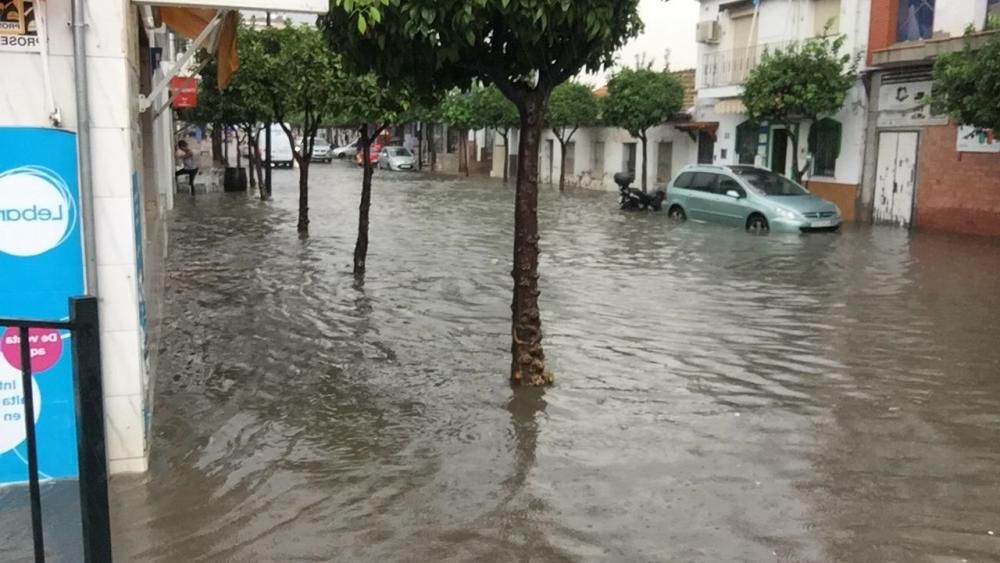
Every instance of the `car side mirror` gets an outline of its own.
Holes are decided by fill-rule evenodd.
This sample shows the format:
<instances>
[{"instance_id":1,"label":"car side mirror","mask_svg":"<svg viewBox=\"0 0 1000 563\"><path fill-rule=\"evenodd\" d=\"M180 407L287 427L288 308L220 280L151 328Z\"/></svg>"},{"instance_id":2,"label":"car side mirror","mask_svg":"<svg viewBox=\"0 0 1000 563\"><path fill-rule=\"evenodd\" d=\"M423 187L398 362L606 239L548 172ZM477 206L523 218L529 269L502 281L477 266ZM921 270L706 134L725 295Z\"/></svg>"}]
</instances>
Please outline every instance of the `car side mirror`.
<instances>
[{"instance_id":1,"label":"car side mirror","mask_svg":"<svg viewBox=\"0 0 1000 563\"><path fill-rule=\"evenodd\" d=\"M740 199L745 196L736 190L731 189L726 192L726 195L732 198L736 199Z\"/></svg>"}]
</instances>

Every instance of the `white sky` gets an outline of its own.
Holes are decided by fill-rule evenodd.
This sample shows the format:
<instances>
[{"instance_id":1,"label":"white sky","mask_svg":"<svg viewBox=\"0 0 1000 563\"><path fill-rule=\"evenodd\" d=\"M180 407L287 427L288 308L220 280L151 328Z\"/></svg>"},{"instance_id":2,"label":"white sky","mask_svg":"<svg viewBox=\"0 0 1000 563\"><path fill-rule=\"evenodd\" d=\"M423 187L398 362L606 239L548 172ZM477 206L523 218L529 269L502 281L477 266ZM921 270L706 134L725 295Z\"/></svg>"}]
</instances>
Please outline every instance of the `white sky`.
<instances>
[{"instance_id":1,"label":"white sky","mask_svg":"<svg viewBox=\"0 0 1000 563\"><path fill-rule=\"evenodd\" d=\"M637 56L645 56L647 61L652 61L654 68L662 68L666 50L670 49L670 69L679 70L695 67L697 57L696 28L698 18L699 2L695 0L640 0L640 14L645 24L645 31L626 45L618 54L618 66L634 66ZM600 87L606 79L608 73L604 72L597 75L582 75L581 80Z\"/></svg>"}]
</instances>

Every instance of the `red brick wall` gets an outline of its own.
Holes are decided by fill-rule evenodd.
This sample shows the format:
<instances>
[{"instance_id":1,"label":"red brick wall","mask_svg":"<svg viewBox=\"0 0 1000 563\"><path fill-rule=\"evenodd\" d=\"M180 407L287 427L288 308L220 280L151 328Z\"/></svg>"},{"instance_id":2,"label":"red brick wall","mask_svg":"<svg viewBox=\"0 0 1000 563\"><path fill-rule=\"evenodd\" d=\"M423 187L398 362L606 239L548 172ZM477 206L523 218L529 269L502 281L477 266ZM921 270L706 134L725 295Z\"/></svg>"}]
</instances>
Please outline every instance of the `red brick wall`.
<instances>
[{"instance_id":1,"label":"red brick wall","mask_svg":"<svg viewBox=\"0 0 1000 563\"><path fill-rule=\"evenodd\" d=\"M896 43L896 28L899 0L872 0L871 5L869 36L867 59L869 64L871 60L871 55L873 51L886 48Z\"/></svg>"},{"instance_id":2,"label":"red brick wall","mask_svg":"<svg viewBox=\"0 0 1000 563\"><path fill-rule=\"evenodd\" d=\"M960 153L955 150L956 129L953 125L923 128L919 149L915 223L917 227L973 234L1000 236L1000 153Z\"/></svg>"}]
</instances>

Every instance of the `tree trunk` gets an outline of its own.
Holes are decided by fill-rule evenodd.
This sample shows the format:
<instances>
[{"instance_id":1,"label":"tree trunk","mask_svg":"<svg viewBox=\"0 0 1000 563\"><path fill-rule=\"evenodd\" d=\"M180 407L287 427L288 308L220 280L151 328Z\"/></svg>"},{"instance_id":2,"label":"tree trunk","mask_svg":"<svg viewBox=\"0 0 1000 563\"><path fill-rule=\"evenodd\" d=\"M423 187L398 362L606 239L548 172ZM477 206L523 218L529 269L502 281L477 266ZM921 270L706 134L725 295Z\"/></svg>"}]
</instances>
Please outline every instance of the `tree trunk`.
<instances>
[{"instance_id":1,"label":"tree trunk","mask_svg":"<svg viewBox=\"0 0 1000 563\"><path fill-rule=\"evenodd\" d=\"M512 348L511 381L512 385L537 386L552 384L554 376L545 369L545 359L542 344L541 319L538 304L538 269L539 247L537 208L538 194L538 168L540 141L543 124L545 93L537 91L528 92L519 106L520 120L520 135L515 204L515 237L512 275L514 283L512 310Z\"/></svg>"},{"instance_id":2,"label":"tree trunk","mask_svg":"<svg viewBox=\"0 0 1000 563\"><path fill-rule=\"evenodd\" d=\"M437 151L436 140L434 135L435 131L435 127L433 123L428 125L429 134L430 152L430 163L431 171L434 172L437 170Z\"/></svg>"},{"instance_id":3,"label":"tree trunk","mask_svg":"<svg viewBox=\"0 0 1000 563\"><path fill-rule=\"evenodd\" d=\"M425 132L425 127L421 123L419 134L417 135L418 139L418 149L417 153L418 165L418 170L421 171L423 170L423 152Z\"/></svg>"},{"instance_id":4,"label":"tree trunk","mask_svg":"<svg viewBox=\"0 0 1000 563\"><path fill-rule=\"evenodd\" d=\"M565 174L566 152L566 148L567 142L559 138L561 154L560 157L560 171L559 188L560 192L565 192Z\"/></svg>"},{"instance_id":5,"label":"tree trunk","mask_svg":"<svg viewBox=\"0 0 1000 563\"><path fill-rule=\"evenodd\" d=\"M459 147L459 172L464 172L465 176L469 176L469 163L467 141L468 131L462 129L461 133Z\"/></svg>"},{"instance_id":6,"label":"tree trunk","mask_svg":"<svg viewBox=\"0 0 1000 563\"><path fill-rule=\"evenodd\" d=\"M212 152L213 156L213 161L220 164L222 163L222 154L223 148L222 143L222 139L220 127L216 123L213 127L211 135Z\"/></svg>"},{"instance_id":7,"label":"tree trunk","mask_svg":"<svg viewBox=\"0 0 1000 563\"><path fill-rule=\"evenodd\" d=\"M792 144L792 165L793 179L800 184L804 175L805 169L800 170L799 165L798 152L798 129L797 124L794 132L791 124L785 126Z\"/></svg>"},{"instance_id":8,"label":"tree trunk","mask_svg":"<svg viewBox=\"0 0 1000 563\"><path fill-rule=\"evenodd\" d=\"M247 158L248 162L248 174L250 187L252 190L257 188L257 185L255 173L256 167L255 163L256 163L255 153L253 147L253 134L252 126L243 127L247 140L248 156Z\"/></svg>"},{"instance_id":9,"label":"tree trunk","mask_svg":"<svg viewBox=\"0 0 1000 563\"><path fill-rule=\"evenodd\" d=\"M643 193L647 193L647 187L648 165L647 161L648 147L648 139L645 134L641 137L642 147L642 157L641 164L642 168L641 181L641 186Z\"/></svg>"},{"instance_id":10,"label":"tree trunk","mask_svg":"<svg viewBox=\"0 0 1000 563\"><path fill-rule=\"evenodd\" d=\"M363 179L361 200L359 208L359 220L358 235L354 255L354 267L353 271L355 275L363 275L366 270L366 262L368 247L369 216L371 201L371 186L373 171L370 161L370 142L366 129L362 136Z\"/></svg>"},{"instance_id":11,"label":"tree trunk","mask_svg":"<svg viewBox=\"0 0 1000 563\"><path fill-rule=\"evenodd\" d=\"M272 123L269 122L266 126L265 133L265 147L263 159L264 161L264 168L266 195L261 197L263 199L267 199L271 197L273 193L272 187Z\"/></svg>"},{"instance_id":12,"label":"tree trunk","mask_svg":"<svg viewBox=\"0 0 1000 563\"><path fill-rule=\"evenodd\" d=\"M309 176L309 163L308 158L300 158L299 163L299 209L297 229L300 234L308 232L309 224L309 206L308 202L309 190L308 180Z\"/></svg>"},{"instance_id":13,"label":"tree trunk","mask_svg":"<svg viewBox=\"0 0 1000 563\"><path fill-rule=\"evenodd\" d=\"M229 145L227 132L224 128L222 137L224 157L224 166L228 169L230 166Z\"/></svg>"},{"instance_id":14,"label":"tree trunk","mask_svg":"<svg viewBox=\"0 0 1000 563\"><path fill-rule=\"evenodd\" d=\"M502 168L503 170L503 182L507 183L509 179L509 139L508 141L509 133L509 129L508 132L501 137L504 139L504 156Z\"/></svg>"}]
</instances>

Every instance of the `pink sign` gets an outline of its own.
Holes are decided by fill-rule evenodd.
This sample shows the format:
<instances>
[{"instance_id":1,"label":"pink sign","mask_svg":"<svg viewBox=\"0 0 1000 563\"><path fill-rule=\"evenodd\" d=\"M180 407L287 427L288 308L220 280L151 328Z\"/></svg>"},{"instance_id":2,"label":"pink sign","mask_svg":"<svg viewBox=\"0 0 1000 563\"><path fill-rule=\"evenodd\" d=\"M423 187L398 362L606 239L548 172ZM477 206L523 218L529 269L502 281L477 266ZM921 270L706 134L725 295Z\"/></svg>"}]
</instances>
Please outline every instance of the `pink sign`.
<instances>
[{"instance_id":1,"label":"pink sign","mask_svg":"<svg viewBox=\"0 0 1000 563\"><path fill-rule=\"evenodd\" d=\"M31 369L33 374L41 373L51 368L60 358L62 351L62 339L58 330L42 328L31 328L28 333ZM0 337L0 352L6 361L17 370L21 370L21 345L19 333L19 329L10 326Z\"/></svg>"}]
</instances>

